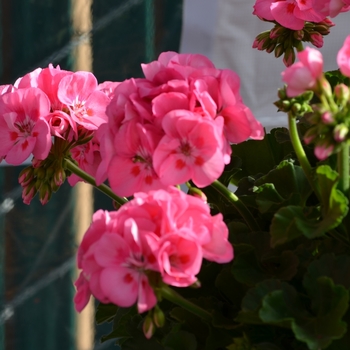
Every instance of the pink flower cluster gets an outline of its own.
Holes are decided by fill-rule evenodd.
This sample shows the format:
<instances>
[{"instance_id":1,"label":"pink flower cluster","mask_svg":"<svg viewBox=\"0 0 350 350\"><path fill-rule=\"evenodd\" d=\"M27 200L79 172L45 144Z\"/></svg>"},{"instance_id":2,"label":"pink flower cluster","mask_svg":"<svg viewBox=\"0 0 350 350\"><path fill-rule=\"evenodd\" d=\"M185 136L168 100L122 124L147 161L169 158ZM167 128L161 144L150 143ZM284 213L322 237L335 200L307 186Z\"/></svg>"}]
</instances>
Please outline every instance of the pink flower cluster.
<instances>
[{"instance_id":1,"label":"pink flower cluster","mask_svg":"<svg viewBox=\"0 0 350 350\"><path fill-rule=\"evenodd\" d=\"M170 188L166 190L152 191L148 193L136 193L134 199L125 204L116 212L107 212L100 210L94 214L92 223L85 235L78 251L78 266L82 271L76 283L77 293L74 300L76 308L79 312L86 306L91 294L104 303L111 302L122 307L129 307L137 302L138 311L141 313L154 307L157 302L156 296L148 278L150 273L158 274L163 282L169 285L180 287L185 287L197 282L196 276L200 270L203 258L220 263L227 263L233 259L233 249L228 240L228 230L222 219L222 215L211 216L208 205L198 198L186 194L175 188Z\"/></svg>"},{"instance_id":2,"label":"pink flower cluster","mask_svg":"<svg viewBox=\"0 0 350 350\"><path fill-rule=\"evenodd\" d=\"M173 52L161 53L158 60L141 66L146 78L127 80L119 84L114 91L114 96L107 109L108 123L101 127L100 138L102 161L97 171L96 180L101 183L108 177L111 187L118 195L129 196L138 191L146 191L158 189L192 180L199 187L207 186L220 176L225 165L229 163L231 151L230 143L239 143L249 138L258 139L263 138L263 128L244 104L239 93L240 79L233 71L216 69L211 61L202 55L180 54Z\"/></svg>"},{"instance_id":3,"label":"pink flower cluster","mask_svg":"<svg viewBox=\"0 0 350 350\"><path fill-rule=\"evenodd\" d=\"M318 23L322 21L328 16L333 17L337 16L341 12L350 11L350 0L256 0L253 13L255 15L262 19L270 21L275 21L284 27L294 30L302 30L306 21Z\"/></svg>"},{"instance_id":4,"label":"pink flower cluster","mask_svg":"<svg viewBox=\"0 0 350 350\"><path fill-rule=\"evenodd\" d=\"M97 130L99 126L107 121L105 111L110 99L105 93L99 90L97 81L93 74L88 72L78 72L74 73L50 66L44 69L39 68L17 80L14 85L2 86L0 100L0 157L10 164L16 165L20 164L32 154L37 160L44 160L49 154L52 144L52 136L72 141L80 139L82 134L88 134Z\"/></svg>"},{"instance_id":5,"label":"pink flower cluster","mask_svg":"<svg viewBox=\"0 0 350 350\"><path fill-rule=\"evenodd\" d=\"M313 90L317 87L317 83L320 83L323 77L323 58L321 52L312 48L306 47L304 50L298 53L298 57L300 61L287 68L282 74L282 79L287 85L287 93L289 97L294 97L299 95L308 90ZM337 63L342 74L350 78L350 34L346 39L342 47L339 51L337 57Z\"/></svg>"}]
</instances>

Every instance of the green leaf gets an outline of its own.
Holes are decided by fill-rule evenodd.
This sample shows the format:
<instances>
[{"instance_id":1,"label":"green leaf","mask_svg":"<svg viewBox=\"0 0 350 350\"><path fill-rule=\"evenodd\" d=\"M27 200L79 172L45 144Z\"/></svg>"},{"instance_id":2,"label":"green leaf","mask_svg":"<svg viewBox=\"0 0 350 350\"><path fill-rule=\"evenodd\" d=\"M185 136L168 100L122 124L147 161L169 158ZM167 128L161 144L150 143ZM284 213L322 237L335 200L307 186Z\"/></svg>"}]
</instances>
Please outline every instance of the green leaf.
<instances>
[{"instance_id":1,"label":"green leaf","mask_svg":"<svg viewBox=\"0 0 350 350\"><path fill-rule=\"evenodd\" d=\"M301 203L305 203L311 192L311 188L305 175L301 167L294 165L294 162L290 160L283 160L276 168L272 170L266 175L261 177L255 181L255 185L259 188L255 191L258 193L263 193L267 188L269 196L273 195L270 200L274 203L280 203L284 199L285 201L290 198L292 194L298 194L297 201L288 201L292 204L300 205ZM258 196L257 200L262 200ZM266 185L270 183L270 187Z\"/></svg>"},{"instance_id":2,"label":"green leaf","mask_svg":"<svg viewBox=\"0 0 350 350\"><path fill-rule=\"evenodd\" d=\"M346 323L341 320L348 307L349 295L348 291L342 286L335 286L332 280L327 277L319 277L316 282L315 294L310 295L312 302L312 308L313 314L310 314L304 306L303 300L297 293L293 287L289 286L273 292L265 296L263 300L263 305L259 312L259 316L264 322L281 326L285 325L289 323L295 335L298 340L306 343L309 349L324 349L335 339L341 338L346 333Z\"/></svg>"},{"instance_id":3,"label":"green leaf","mask_svg":"<svg viewBox=\"0 0 350 350\"><path fill-rule=\"evenodd\" d=\"M250 140L231 146L232 150L232 156L241 158L242 163L240 172L235 173L233 177L236 184L237 182L244 177L251 176L258 174L266 174L284 159L289 154L293 151L293 149L290 142L279 143L276 138L276 132L282 132L283 128L280 128L271 130L271 133L266 134L263 140Z\"/></svg>"},{"instance_id":4,"label":"green leaf","mask_svg":"<svg viewBox=\"0 0 350 350\"><path fill-rule=\"evenodd\" d=\"M350 288L350 255L342 255L336 256L333 254L325 254L319 259L314 261L310 264L304 277L303 284L309 294L316 294L316 285L315 281L320 277L325 276L330 277L336 285L341 285L348 289Z\"/></svg>"},{"instance_id":5,"label":"green leaf","mask_svg":"<svg viewBox=\"0 0 350 350\"><path fill-rule=\"evenodd\" d=\"M321 227L323 231L327 231L336 227L342 222L343 218L347 215L348 209L348 200L345 196L341 191L337 189L338 180L338 174L334 171L327 165L322 165L317 168L317 178L321 196L322 206L321 205L323 219Z\"/></svg>"},{"instance_id":6,"label":"green leaf","mask_svg":"<svg viewBox=\"0 0 350 350\"><path fill-rule=\"evenodd\" d=\"M249 289L242 301L242 309L239 313L235 320L236 321L241 323L254 324L259 324L263 323L259 316L259 310L262 305L262 300L265 296L274 291L281 289L285 282L282 282L276 279L266 280L258 284L253 288Z\"/></svg>"},{"instance_id":7,"label":"green leaf","mask_svg":"<svg viewBox=\"0 0 350 350\"><path fill-rule=\"evenodd\" d=\"M119 307L114 304L107 304L99 303L97 307L96 313L95 316L95 320L98 325L107 322L111 322L115 316Z\"/></svg>"}]
</instances>

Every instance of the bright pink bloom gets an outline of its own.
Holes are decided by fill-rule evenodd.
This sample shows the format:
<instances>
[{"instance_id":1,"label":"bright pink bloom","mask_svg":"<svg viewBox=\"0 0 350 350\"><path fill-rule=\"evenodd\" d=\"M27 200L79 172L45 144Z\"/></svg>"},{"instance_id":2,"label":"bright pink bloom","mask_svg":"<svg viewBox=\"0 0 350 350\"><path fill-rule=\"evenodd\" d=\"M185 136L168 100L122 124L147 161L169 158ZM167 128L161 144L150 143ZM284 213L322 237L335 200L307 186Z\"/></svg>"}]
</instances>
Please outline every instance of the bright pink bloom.
<instances>
[{"instance_id":1,"label":"bright pink bloom","mask_svg":"<svg viewBox=\"0 0 350 350\"><path fill-rule=\"evenodd\" d=\"M101 162L101 157L99 149L99 143L95 137L87 143L82 144L75 147L71 149L71 154L73 159L78 163L79 167L90 175L94 177L98 168L98 167ZM69 185L73 186L79 181L83 180L73 173L68 179Z\"/></svg>"},{"instance_id":2,"label":"bright pink bloom","mask_svg":"<svg viewBox=\"0 0 350 350\"><path fill-rule=\"evenodd\" d=\"M107 170L108 177L111 187L116 194L123 196L130 196L139 191L147 191L166 187L161 182L157 173L155 172L153 164L154 151L161 137L156 129L150 125L143 126L135 121L131 121L122 125L118 133L114 138L114 142L115 154L110 163Z\"/></svg>"},{"instance_id":3,"label":"bright pink bloom","mask_svg":"<svg viewBox=\"0 0 350 350\"><path fill-rule=\"evenodd\" d=\"M328 15L322 13L320 4L316 11L313 2L315 0L257 0L254 6L253 14L257 15L259 18L271 21L275 21L284 27L294 30L299 30L304 28L305 21L314 22L320 22ZM318 0L316 1L322 2L322 0Z\"/></svg>"},{"instance_id":4,"label":"bright pink bloom","mask_svg":"<svg viewBox=\"0 0 350 350\"><path fill-rule=\"evenodd\" d=\"M339 51L337 55L337 63L339 67L342 74L348 77L350 77L350 34L345 40L343 45L341 49Z\"/></svg>"},{"instance_id":5,"label":"bright pink bloom","mask_svg":"<svg viewBox=\"0 0 350 350\"><path fill-rule=\"evenodd\" d=\"M174 110L166 115L163 120L163 127L166 134L159 143L154 153L153 158L154 168L163 183L169 185L173 185L183 183L191 179L197 186L202 187L209 185L221 175L224 167L224 157L222 151L222 130L218 129L217 125L213 120L202 118L198 118L195 114L185 110Z\"/></svg>"},{"instance_id":6,"label":"bright pink bloom","mask_svg":"<svg viewBox=\"0 0 350 350\"><path fill-rule=\"evenodd\" d=\"M38 159L45 159L50 151L51 145L51 138L49 126L44 118L50 111L50 104L46 95L40 90L36 88L29 88L25 89L19 89L9 93L0 96L0 157L6 157L6 161L10 164L19 165L32 154Z\"/></svg>"},{"instance_id":7,"label":"bright pink bloom","mask_svg":"<svg viewBox=\"0 0 350 350\"><path fill-rule=\"evenodd\" d=\"M322 54L317 50L307 47L303 51L298 53L298 57L300 61L287 68L282 74L282 80L287 83L287 93L289 97L293 97L303 93L307 90L311 90L315 88L318 80L322 77L323 71L323 61Z\"/></svg>"},{"instance_id":8,"label":"bright pink bloom","mask_svg":"<svg viewBox=\"0 0 350 350\"><path fill-rule=\"evenodd\" d=\"M58 86L58 92L57 90L58 99L69 108L72 119L78 124L89 130L96 130L99 126L107 121L107 117L105 113L106 108L110 100L103 92L98 90L98 84L96 79L92 73L80 71L66 76L62 78Z\"/></svg>"},{"instance_id":9,"label":"bright pink bloom","mask_svg":"<svg viewBox=\"0 0 350 350\"><path fill-rule=\"evenodd\" d=\"M90 293L104 302L112 302L122 307L129 307L136 303L140 314L154 307L157 301L153 290L148 281L148 272L157 273L165 283L175 286L188 286L197 281L197 275L200 270L203 257L213 261L225 263L233 259L233 249L228 240L228 230L222 219L221 214L211 217L208 205L198 198L186 194L175 188L168 188L168 191L163 190L135 193L134 199L126 203L117 212L105 212L101 210L94 214L92 223L84 237L78 251L78 267L82 269L82 273L76 283L77 289L77 295L75 299L76 307L79 311L86 305Z\"/></svg>"}]
</instances>

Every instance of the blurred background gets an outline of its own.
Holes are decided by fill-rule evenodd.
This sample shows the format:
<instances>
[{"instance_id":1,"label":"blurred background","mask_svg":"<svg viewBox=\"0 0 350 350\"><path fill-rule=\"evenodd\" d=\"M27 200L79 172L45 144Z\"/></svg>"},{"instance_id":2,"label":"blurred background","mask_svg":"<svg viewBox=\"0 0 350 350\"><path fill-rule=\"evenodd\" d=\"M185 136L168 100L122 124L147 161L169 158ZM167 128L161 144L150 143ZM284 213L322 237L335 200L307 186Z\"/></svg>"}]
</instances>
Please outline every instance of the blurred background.
<instances>
[{"instance_id":1,"label":"blurred background","mask_svg":"<svg viewBox=\"0 0 350 350\"><path fill-rule=\"evenodd\" d=\"M258 33L271 28L270 24L261 22L251 15L255 0L14 0L0 0L1 33L0 38L0 84L14 83L17 78L38 67L46 68L50 62L68 70L83 70L92 71L99 81L121 81L127 78L141 76L140 64L156 59L160 52L168 50L206 54L220 68L232 68L241 76L242 94L245 102L267 128L286 124L284 115L277 114L272 102L276 99L276 89L281 86L280 73L284 68L282 62L263 52L251 49L252 42ZM94 301L79 315L74 311L73 299L75 291L73 283L77 276L75 265L75 252L83 234L91 221L92 212L100 208L113 210L110 201L81 182L72 189L67 183L54 195L48 204L43 207L36 197L29 206L23 205L21 197L21 189L18 184L18 175L25 165L18 167L8 166L2 162L0 169L0 350L88 350L117 349L113 342L99 343L101 335L110 333L111 328L106 325L96 328L93 321L95 309ZM336 21L337 25L325 42L324 54L329 58L326 69L336 69L335 57L345 38L350 32L348 14L342 14Z\"/></svg>"}]
</instances>

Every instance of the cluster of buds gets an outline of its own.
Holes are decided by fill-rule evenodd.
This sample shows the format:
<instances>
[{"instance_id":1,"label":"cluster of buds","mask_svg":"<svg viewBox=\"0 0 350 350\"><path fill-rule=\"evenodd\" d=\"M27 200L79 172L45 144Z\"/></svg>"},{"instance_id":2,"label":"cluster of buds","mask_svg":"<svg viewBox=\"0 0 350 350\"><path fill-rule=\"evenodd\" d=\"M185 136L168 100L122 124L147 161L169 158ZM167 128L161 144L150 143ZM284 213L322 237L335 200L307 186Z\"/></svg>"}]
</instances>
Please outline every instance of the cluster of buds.
<instances>
[{"instance_id":1,"label":"cluster of buds","mask_svg":"<svg viewBox=\"0 0 350 350\"><path fill-rule=\"evenodd\" d=\"M286 84L284 87L278 90L278 94L279 100L273 103L279 109L277 110L287 113L292 113L293 116L299 118L305 115L305 114L313 111L310 105L310 101L312 100L314 93L311 91L307 91L302 94L295 97L288 97L286 90Z\"/></svg>"},{"instance_id":2,"label":"cluster of buds","mask_svg":"<svg viewBox=\"0 0 350 350\"><path fill-rule=\"evenodd\" d=\"M38 160L33 157L32 165L22 170L19 176L19 182L22 187L22 199L25 204L29 204L36 194L38 193L40 202L44 205L50 200L52 193L56 192L65 181L67 175L62 165L62 161L48 157L46 160Z\"/></svg>"},{"instance_id":3,"label":"cluster of buds","mask_svg":"<svg viewBox=\"0 0 350 350\"><path fill-rule=\"evenodd\" d=\"M293 64L296 57L295 50L300 51L303 47L302 42L310 42L318 48L323 47L323 36L328 35L332 26L334 26L333 22L327 18L318 23L309 22L305 22L304 28L300 30L294 30L284 27L274 21L275 25L271 30L260 33L255 39L253 44L253 48L270 53L274 52L276 58L283 55L283 62L287 67Z\"/></svg>"},{"instance_id":4,"label":"cluster of buds","mask_svg":"<svg viewBox=\"0 0 350 350\"><path fill-rule=\"evenodd\" d=\"M149 311L143 323L143 332L146 338L149 339L151 338L156 330L156 328L160 328L164 326L165 320L165 316L163 312L157 304L153 309Z\"/></svg>"},{"instance_id":5,"label":"cluster of buds","mask_svg":"<svg viewBox=\"0 0 350 350\"><path fill-rule=\"evenodd\" d=\"M330 155L339 151L344 143L350 143L350 94L349 87L344 84L340 84L335 86L333 95L334 103L331 110L322 105L314 107L314 112L305 116L307 121L311 126L304 136L304 141L306 144L313 143L315 144L315 154L320 160L324 160Z\"/></svg>"}]
</instances>

